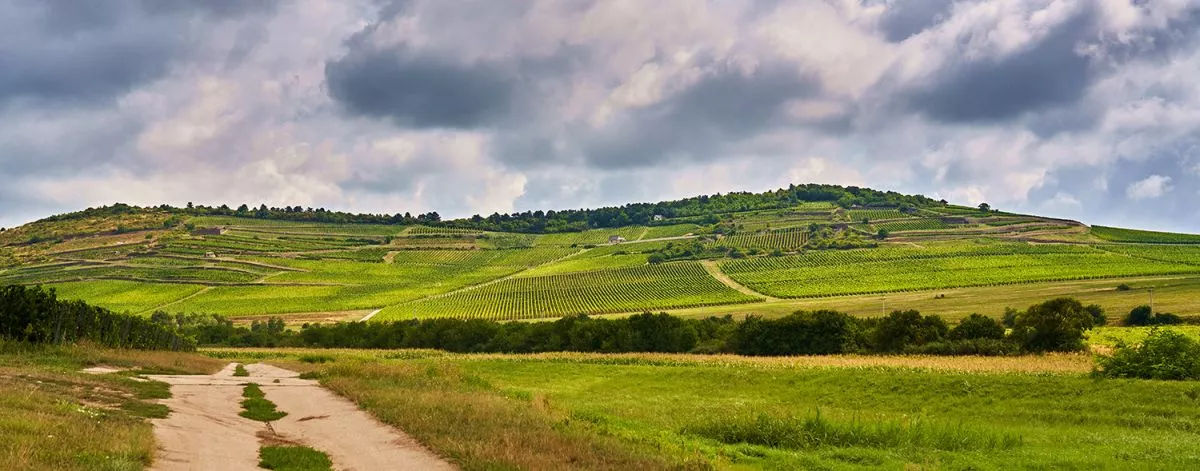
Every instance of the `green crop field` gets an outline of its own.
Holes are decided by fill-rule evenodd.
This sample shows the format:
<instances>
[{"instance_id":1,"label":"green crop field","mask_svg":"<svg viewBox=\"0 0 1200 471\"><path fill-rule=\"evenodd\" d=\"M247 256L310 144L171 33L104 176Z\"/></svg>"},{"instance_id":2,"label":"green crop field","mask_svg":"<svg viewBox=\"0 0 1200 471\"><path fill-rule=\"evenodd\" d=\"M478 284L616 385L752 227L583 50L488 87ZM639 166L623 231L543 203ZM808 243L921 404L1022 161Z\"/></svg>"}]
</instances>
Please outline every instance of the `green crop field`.
<instances>
[{"instance_id":1,"label":"green crop field","mask_svg":"<svg viewBox=\"0 0 1200 471\"><path fill-rule=\"evenodd\" d=\"M709 275L697 262L683 262L658 265L511 279L445 296L385 309L376 319L394 319L416 317L450 317L491 319L495 320L552 317L568 314L596 314L644 309L662 309L708 305L754 302L760 300L731 289Z\"/></svg>"},{"instance_id":2,"label":"green crop field","mask_svg":"<svg viewBox=\"0 0 1200 471\"><path fill-rule=\"evenodd\" d=\"M874 293L971 286L981 286L1039 281L1073 280L1159 274L1200 273L1200 266L1128 257L1081 246L1012 244L980 244L977 248L967 244L939 245L926 248L894 246L884 250L866 249L807 253L793 256L736 260L723 263L721 269L735 280L761 293L779 297L803 297Z\"/></svg>"},{"instance_id":3,"label":"green crop field","mask_svg":"<svg viewBox=\"0 0 1200 471\"><path fill-rule=\"evenodd\" d=\"M724 237L713 244L746 249L772 250L777 249L785 251L792 251L803 247L808 240L806 228L794 228L769 231L764 231L753 233L739 233Z\"/></svg>"},{"instance_id":4,"label":"green crop field","mask_svg":"<svg viewBox=\"0 0 1200 471\"><path fill-rule=\"evenodd\" d=\"M1119 242L1174 244L1200 244L1200 235L1171 233L1126 229L1092 225L1091 234L1105 240Z\"/></svg>"},{"instance_id":5,"label":"green crop field","mask_svg":"<svg viewBox=\"0 0 1200 471\"><path fill-rule=\"evenodd\" d=\"M196 293L203 289L203 285L187 284L156 284L116 280L104 280L100 281L72 282L50 284L62 299L94 300L99 305L117 312L141 313Z\"/></svg>"},{"instance_id":6,"label":"green crop field","mask_svg":"<svg viewBox=\"0 0 1200 471\"><path fill-rule=\"evenodd\" d=\"M885 203L784 200L751 201L741 193L714 212L647 209L634 226L606 227L611 222L591 216L558 223L565 232L537 233L537 226L522 226L517 216L504 225L523 232L501 232L488 221L456 220L446 224L382 216L364 219L362 223L316 221L353 220L349 214L305 213L310 221L210 215L171 215L156 208L143 214L120 214L38 222L4 232L0 238L0 283L61 285L79 299L142 313L163 305L169 310L244 316L334 314L383 309L382 318L421 316L480 317L503 319L551 317L571 313L619 313L666 309L700 312L743 312L731 306L758 300L754 292L772 298L745 312L784 312L801 299L1034 283L1051 292L1074 292L1072 282L1140 277L1200 277L1200 243L1200 235L1175 234L1086 226L1051 219L928 202ZM1180 306L1197 285L1188 279L1171 288L1171 306ZM952 314L994 305L993 301L962 299ZM716 278L687 260L708 260ZM871 303L846 299L847 309L856 311ZM893 233L882 241L873 238L881 228ZM649 265L648 260L673 260L664 267ZM878 246L850 251L824 247ZM1176 310L1186 315L1199 314L1198 307ZM1008 239L1059 243L998 242ZM976 223L956 224L963 216ZM812 197L834 198L824 192ZM625 242L609 243L615 235Z\"/></svg>"}]
</instances>

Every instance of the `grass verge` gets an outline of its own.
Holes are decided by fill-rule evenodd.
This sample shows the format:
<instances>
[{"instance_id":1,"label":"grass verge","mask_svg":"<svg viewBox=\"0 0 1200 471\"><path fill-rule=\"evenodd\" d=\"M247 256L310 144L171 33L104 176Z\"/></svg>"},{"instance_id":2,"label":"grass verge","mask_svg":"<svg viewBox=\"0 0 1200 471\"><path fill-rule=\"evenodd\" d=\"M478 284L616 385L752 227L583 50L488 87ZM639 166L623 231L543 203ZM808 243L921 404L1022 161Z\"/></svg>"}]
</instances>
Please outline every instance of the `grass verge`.
<instances>
[{"instance_id":1,"label":"grass verge","mask_svg":"<svg viewBox=\"0 0 1200 471\"><path fill-rule=\"evenodd\" d=\"M242 364L237 364L234 371L233 376L238 377L248 377L249 373Z\"/></svg>"},{"instance_id":2,"label":"grass verge","mask_svg":"<svg viewBox=\"0 0 1200 471\"><path fill-rule=\"evenodd\" d=\"M241 403L244 410L238 415L253 420L265 422L272 422L286 416L286 412L276 410L276 405L269 400L265 399L265 395L258 385L254 383L250 383L245 386L243 390L243 397L247 398Z\"/></svg>"},{"instance_id":3,"label":"grass verge","mask_svg":"<svg viewBox=\"0 0 1200 471\"><path fill-rule=\"evenodd\" d=\"M326 454L312 448L301 446L265 446L260 449L259 455L260 459L259 467L279 471L327 471L332 469L332 462Z\"/></svg>"}]
</instances>

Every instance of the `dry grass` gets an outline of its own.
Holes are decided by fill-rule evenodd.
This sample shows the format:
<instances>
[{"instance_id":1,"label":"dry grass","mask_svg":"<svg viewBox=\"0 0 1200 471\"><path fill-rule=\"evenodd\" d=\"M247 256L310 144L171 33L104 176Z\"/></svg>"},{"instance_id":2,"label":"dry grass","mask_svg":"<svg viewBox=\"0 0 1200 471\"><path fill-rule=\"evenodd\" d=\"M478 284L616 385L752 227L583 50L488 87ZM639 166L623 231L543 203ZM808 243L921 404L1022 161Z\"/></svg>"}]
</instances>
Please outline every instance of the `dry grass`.
<instances>
[{"instance_id":1,"label":"dry grass","mask_svg":"<svg viewBox=\"0 0 1200 471\"><path fill-rule=\"evenodd\" d=\"M341 358L376 359L407 359L440 358L456 360L548 361L605 364L686 365L773 368L898 368L979 373L1068 374L1090 373L1093 363L1091 354L1077 353L1014 356L1010 357L894 355L841 355L774 357L752 357L732 355L661 354L643 353L612 354L563 352L531 354L456 354L433 350L277 349L234 349L222 348L203 350L208 354L225 358L285 359L314 354L332 355Z\"/></svg>"},{"instance_id":2,"label":"dry grass","mask_svg":"<svg viewBox=\"0 0 1200 471\"><path fill-rule=\"evenodd\" d=\"M284 366L299 370L320 370L323 384L358 404L384 422L399 427L429 448L467 470L499 469L554 470L586 469L593 470L664 469L681 469L654 456L651 452L634 447L615 438L587 432L586 425L571 421L567 416L548 407L537 407L538 401L525 399L507 397L470 377L462 375L450 364L425 365L397 362L356 361L344 357L335 363L319 366L295 362L283 362ZM698 461L683 468L707 468L707 463Z\"/></svg>"}]
</instances>

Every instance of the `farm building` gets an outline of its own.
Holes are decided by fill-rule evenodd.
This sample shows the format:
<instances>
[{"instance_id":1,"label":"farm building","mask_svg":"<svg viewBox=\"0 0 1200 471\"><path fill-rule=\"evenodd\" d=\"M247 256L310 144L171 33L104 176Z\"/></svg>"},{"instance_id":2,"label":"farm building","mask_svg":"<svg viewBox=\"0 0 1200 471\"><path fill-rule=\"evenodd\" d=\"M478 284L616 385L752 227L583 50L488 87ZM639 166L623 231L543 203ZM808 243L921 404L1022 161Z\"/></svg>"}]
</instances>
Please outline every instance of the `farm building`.
<instances>
[{"instance_id":1,"label":"farm building","mask_svg":"<svg viewBox=\"0 0 1200 471\"><path fill-rule=\"evenodd\" d=\"M661 221L665 220L665 217L663 215L659 215L657 214L652 217L653 221Z\"/></svg>"},{"instance_id":2,"label":"farm building","mask_svg":"<svg viewBox=\"0 0 1200 471\"><path fill-rule=\"evenodd\" d=\"M217 257L215 253L216 252L206 252L204 256L206 258L215 258Z\"/></svg>"},{"instance_id":3,"label":"farm building","mask_svg":"<svg viewBox=\"0 0 1200 471\"><path fill-rule=\"evenodd\" d=\"M223 227L206 227L204 228L198 228L194 229L191 233L193 235L203 236L210 235L223 235L227 230Z\"/></svg>"},{"instance_id":4,"label":"farm building","mask_svg":"<svg viewBox=\"0 0 1200 471\"><path fill-rule=\"evenodd\" d=\"M609 243L612 244L616 244L624 242L626 242L625 238L618 235L614 235L609 237Z\"/></svg>"}]
</instances>

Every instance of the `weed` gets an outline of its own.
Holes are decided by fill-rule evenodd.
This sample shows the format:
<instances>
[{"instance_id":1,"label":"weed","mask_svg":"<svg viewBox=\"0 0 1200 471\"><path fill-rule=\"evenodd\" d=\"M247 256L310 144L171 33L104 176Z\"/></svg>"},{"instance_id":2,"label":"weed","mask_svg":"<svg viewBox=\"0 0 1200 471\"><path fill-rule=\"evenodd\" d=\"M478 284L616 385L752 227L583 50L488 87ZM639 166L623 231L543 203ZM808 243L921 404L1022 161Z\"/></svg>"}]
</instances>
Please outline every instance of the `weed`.
<instances>
[{"instance_id":1,"label":"weed","mask_svg":"<svg viewBox=\"0 0 1200 471\"><path fill-rule=\"evenodd\" d=\"M332 462L326 454L312 448L301 446L267 446L261 448L259 454L260 460L259 467L279 471L323 471L332 469Z\"/></svg>"},{"instance_id":2,"label":"weed","mask_svg":"<svg viewBox=\"0 0 1200 471\"><path fill-rule=\"evenodd\" d=\"M235 371L232 376L239 377L248 377L249 373L242 364L237 364L235 367Z\"/></svg>"}]
</instances>

